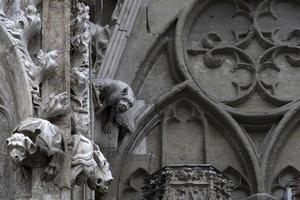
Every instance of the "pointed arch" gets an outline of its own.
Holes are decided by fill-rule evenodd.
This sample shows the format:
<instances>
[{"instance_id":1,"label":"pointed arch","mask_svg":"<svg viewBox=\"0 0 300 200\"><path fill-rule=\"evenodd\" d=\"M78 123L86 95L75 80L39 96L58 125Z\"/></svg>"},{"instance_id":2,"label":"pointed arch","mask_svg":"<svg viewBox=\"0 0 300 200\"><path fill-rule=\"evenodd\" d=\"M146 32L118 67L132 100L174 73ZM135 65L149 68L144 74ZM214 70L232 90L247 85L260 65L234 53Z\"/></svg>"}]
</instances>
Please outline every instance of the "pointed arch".
<instances>
[{"instance_id":1,"label":"pointed arch","mask_svg":"<svg viewBox=\"0 0 300 200\"><path fill-rule=\"evenodd\" d=\"M299 117L300 109L300 104L299 102L294 105L291 108L283 117L276 127L272 133L272 136L266 145L265 151L262 157L261 162L261 169L262 175L264 182L264 186L267 190L269 192L271 191L272 183L272 177L274 176L273 171L275 163L277 163L279 156L283 149L287 144L287 143L292 136L295 132L293 130L299 126L300 120L300 115Z\"/></svg>"},{"instance_id":2,"label":"pointed arch","mask_svg":"<svg viewBox=\"0 0 300 200\"><path fill-rule=\"evenodd\" d=\"M189 80L176 86L169 92L165 94L155 101L140 118L137 123L137 128L135 132L132 136L127 137L125 142L123 142L119 149L116 161L117 168L115 177L119 180L123 170L122 168L130 152L132 152L137 145L140 144L150 131L154 127L161 122L164 113L168 106L183 98L187 98L194 103L200 106L203 111L205 112L209 119L215 122L222 127L224 136L234 151L239 162L249 177L251 191L255 193L259 191L260 186L258 181L259 179L259 166L257 157L253 146L249 139L243 132L240 127L231 116L217 105L213 103L200 92Z\"/></svg>"},{"instance_id":3,"label":"pointed arch","mask_svg":"<svg viewBox=\"0 0 300 200\"><path fill-rule=\"evenodd\" d=\"M145 57L146 58L141 64L138 71L135 76L134 81L132 85L135 94L140 94L142 87L146 81L148 76L152 70L159 57L166 53L167 61L169 65L169 69L168 70L173 80L178 83L183 81L187 79L179 70L176 62L174 56L175 53L174 48L174 33L177 20L177 16L176 18L172 20L169 24L167 24L163 31L150 49Z\"/></svg>"}]
</instances>

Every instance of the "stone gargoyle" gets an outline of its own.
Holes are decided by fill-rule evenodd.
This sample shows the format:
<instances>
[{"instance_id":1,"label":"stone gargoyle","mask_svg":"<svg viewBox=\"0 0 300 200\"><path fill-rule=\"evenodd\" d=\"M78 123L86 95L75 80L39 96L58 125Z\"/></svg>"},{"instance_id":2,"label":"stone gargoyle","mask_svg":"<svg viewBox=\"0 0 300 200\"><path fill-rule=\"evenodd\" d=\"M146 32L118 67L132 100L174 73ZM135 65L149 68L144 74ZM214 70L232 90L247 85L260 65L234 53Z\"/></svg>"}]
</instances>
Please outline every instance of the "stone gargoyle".
<instances>
[{"instance_id":1,"label":"stone gargoyle","mask_svg":"<svg viewBox=\"0 0 300 200\"><path fill-rule=\"evenodd\" d=\"M16 129L13 132L12 136L6 140L6 148L12 162L16 167L20 167L23 175L27 178L27 170L30 168L36 168L45 167L44 172L41 178L46 181L52 180L59 172L61 168L64 159L63 142L63 138L62 134L61 129L53 124L46 120L35 118L28 118L20 123Z\"/></svg>"},{"instance_id":2,"label":"stone gargoyle","mask_svg":"<svg viewBox=\"0 0 300 200\"><path fill-rule=\"evenodd\" d=\"M109 168L109 164L106 159L101 152L98 146L92 141L84 136L80 134L72 134L73 143L72 166L71 173L72 181L71 179L72 185L80 185L87 184L91 190L96 190L99 192L103 193L107 192L109 185L113 178L111 172Z\"/></svg>"},{"instance_id":3,"label":"stone gargoyle","mask_svg":"<svg viewBox=\"0 0 300 200\"><path fill-rule=\"evenodd\" d=\"M98 95L97 95L99 103L96 112L101 112L106 109L108 109L108 118L105 124L103 129L103 133L110 134L112 130L113 124L115 122L121 127L126 129L130 132L133 132L134 127L134 123L133 121L134 117L130 111L130 109L134 106L135 102L135 97L133 92L129 85L121 81L117 80L105 79L101 79L103 80L98 80L95 84L95 88Z\"/></svg>"}]
</instances>

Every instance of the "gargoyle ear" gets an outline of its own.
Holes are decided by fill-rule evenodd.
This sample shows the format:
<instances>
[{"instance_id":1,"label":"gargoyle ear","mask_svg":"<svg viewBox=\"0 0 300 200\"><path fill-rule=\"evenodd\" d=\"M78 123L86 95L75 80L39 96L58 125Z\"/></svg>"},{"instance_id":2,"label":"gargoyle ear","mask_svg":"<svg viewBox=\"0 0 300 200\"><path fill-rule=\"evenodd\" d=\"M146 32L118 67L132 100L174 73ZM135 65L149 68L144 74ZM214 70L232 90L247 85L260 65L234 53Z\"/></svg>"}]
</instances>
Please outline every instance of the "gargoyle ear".
<instances>
[{"instance_id":1,"label":"gargoyle ear","mask_svg":"<svg viewBox=\"0 0 300 200\"><path fill-rule=\"evenodd\" d=\"M5 155L7 155L8 151L7 152L7 147L10 142L10 139L6 139L5 143L2 145L2 148L1 153Z\"/></svg>"},{"instance_id":2,"label":"gargoyle ear","mask_svg":"<svg viewBox=\"0 0 300 200\"><path fill-rule=\"evenodd\" d=\"M122 92L122 96L127 96L128 94L128 92L129 88L127 87L125 88L124 88Z\"/></svg>"},{"instance_id":3,"label":"gargoyle ear","mask_svg":"<svg viewBox=\"0 0 300 200\"><path fill-rule=\"evenodd\" d=\"M30 155L34 154L35 152L36 154L37 149L35 145L30 139L29 137L25 137L24 141L26 149L27 149Z\"/></svg>"}]
</instances>

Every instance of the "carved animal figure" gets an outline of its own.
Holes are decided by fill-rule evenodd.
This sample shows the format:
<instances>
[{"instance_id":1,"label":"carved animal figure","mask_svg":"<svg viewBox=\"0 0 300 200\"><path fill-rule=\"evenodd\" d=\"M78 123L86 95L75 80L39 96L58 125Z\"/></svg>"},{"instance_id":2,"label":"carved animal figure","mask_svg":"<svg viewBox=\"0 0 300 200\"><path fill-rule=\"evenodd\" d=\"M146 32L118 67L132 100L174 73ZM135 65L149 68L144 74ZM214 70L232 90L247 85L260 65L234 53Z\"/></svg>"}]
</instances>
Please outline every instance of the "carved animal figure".
<instances>
[{"instance_id":1,"label":"carved animal figure","mask_svg":"<svg viewBox=\"0 0 300 200\"><path fill-rule=\"evenodd\" d=\"M104 127L103 132L107 134L111 133L112 128L114 120L114 118L118 125L125 128L131 132L133 131L133 125L130 120L134 116L128 116L129 112L127 111L133 106L135 102L135 98L132 90L129 85L123 82L118 80L114 80L104 79L97 82L95 86L99 93L99 99L101 103L99 106L101 111L106 110L104 109L109 109L108 119Z\"/></svg>"},{"instance_id":2,"label":"carved animal figure","mask_svg":"<svg viewBox=\"0 0 300 200\"><path fill-rule=\"evenodd\" d=\"M109 164L106 159L101 152L98 146L92 141L80 134L75 134L72 136L73 140L73 146L72 165L71 174L72 180L72 184L81 185L87 183L90 189L95 190L95 189L100 190L103 192L107 191L109 183L111 182L113 178L111 172L109 168Z\"/></svg>"},{"instance_id":3,"label":"carved animal figure","mask_svg":"<svg viewBox=\"0 0 300 200\"><path fill-rule=\"evenodd\" d=\"M17 167L26 168L31 168L42 167L46 166L42 177L45 181L49 181L55 177L58 173L61 168L64 158L62 134L60 128L52 124L46 120L35 118L29 118L21 122L21 123L14 132L12 136L6 140L7 149L9 154L12 161Z\"/></svg>"},{"instance_id":4,"label":"carved animal figure","mask_svg":"<svg viewBox=\"0 0 300 200\"><path fill-rule=\"evenodd\" d=\"M6 140L7 149L10 157L10 158L15 165L18 165L23 162L23 160L27 157L36 153L37 149L36 145L31 141L31 139L23 134L19 133L16 133Z\"/></svg>"}]
</instances>

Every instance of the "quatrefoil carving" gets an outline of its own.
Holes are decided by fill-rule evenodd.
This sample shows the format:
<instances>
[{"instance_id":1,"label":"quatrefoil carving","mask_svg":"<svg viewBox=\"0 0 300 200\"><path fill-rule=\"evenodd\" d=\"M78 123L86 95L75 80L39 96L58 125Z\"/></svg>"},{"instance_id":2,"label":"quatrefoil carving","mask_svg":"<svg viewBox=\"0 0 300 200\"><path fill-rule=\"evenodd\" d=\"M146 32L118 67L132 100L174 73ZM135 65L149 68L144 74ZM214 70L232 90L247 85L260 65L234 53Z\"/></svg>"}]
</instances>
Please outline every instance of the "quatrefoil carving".
<instances>
[{"instance_id":1,"label":"quatrefoil carving","mask_svg":"<svg viewBox=\"0 0 300 200\"><path fill-rule=\"evenodd\" d=\"M185 24L181 27L179 36L183 35L182 39L183 59L187 68L186 72L197 84L202 89L206 95L227 105L235 107L248 101L254 95L259 95L265 101L275 107L280 107L296 101L300 98L300 2L289 0L285 1L275 0L267 0L257 3L257 1L229 0L208 0L191 7L188 13L185 17ZM182 49L178 48L178 52Z\"/></svg>"}]
</instances>

